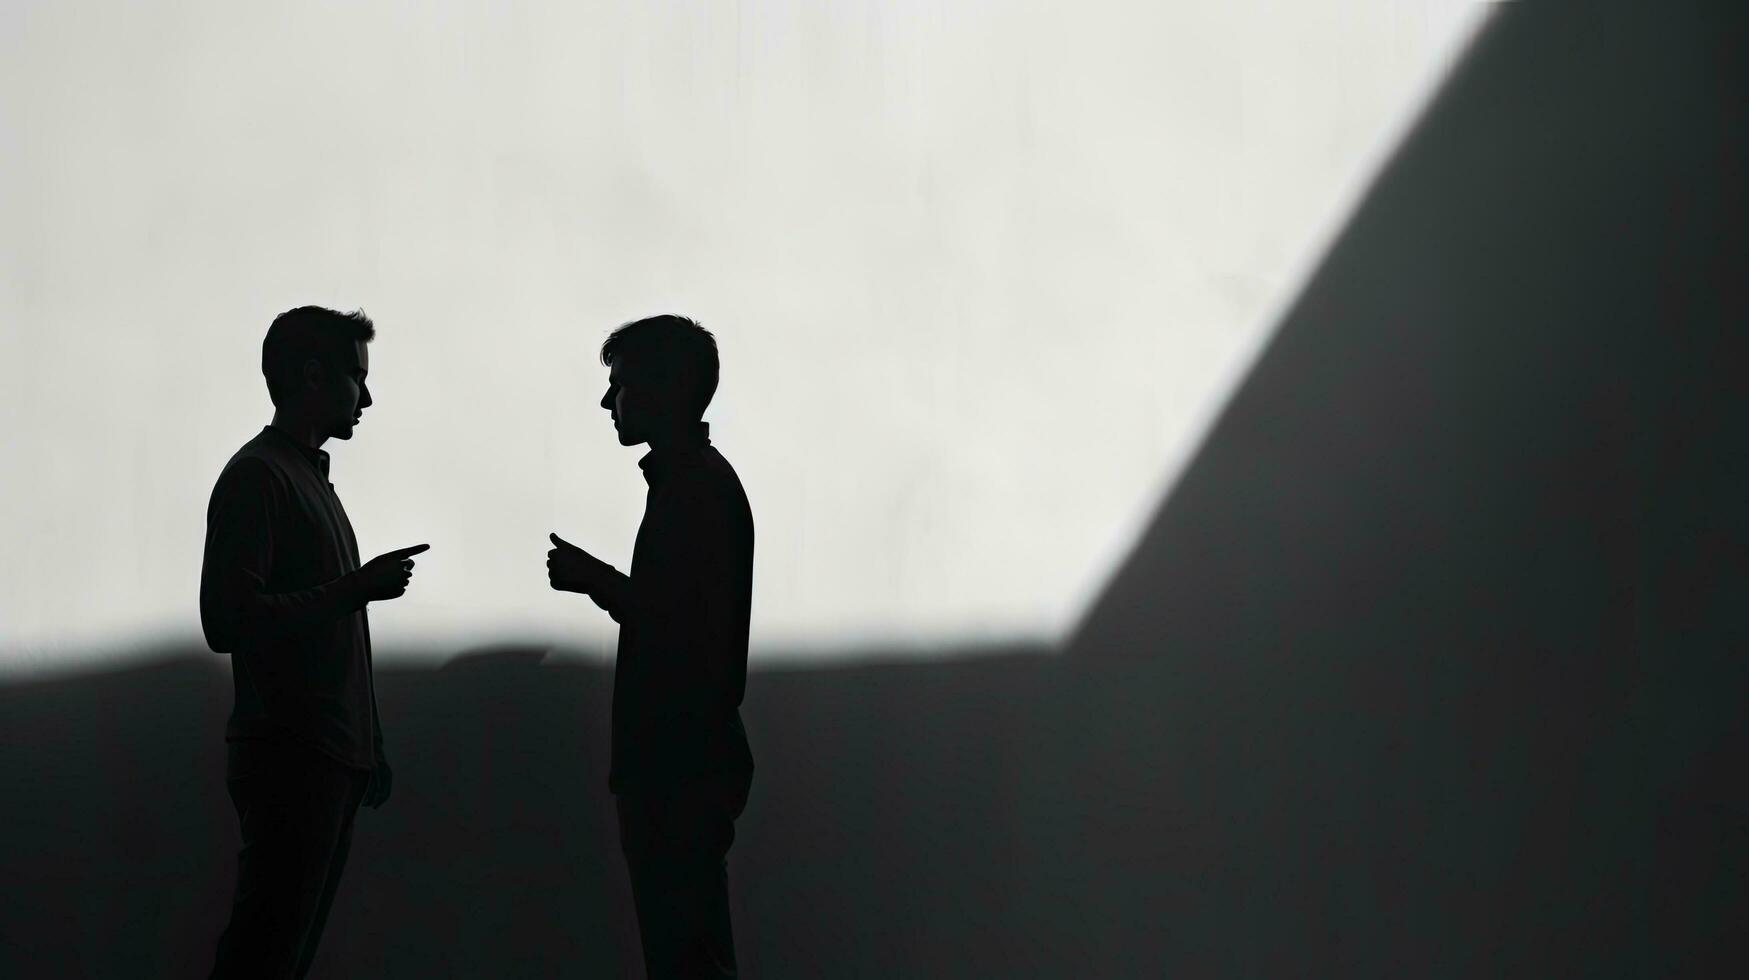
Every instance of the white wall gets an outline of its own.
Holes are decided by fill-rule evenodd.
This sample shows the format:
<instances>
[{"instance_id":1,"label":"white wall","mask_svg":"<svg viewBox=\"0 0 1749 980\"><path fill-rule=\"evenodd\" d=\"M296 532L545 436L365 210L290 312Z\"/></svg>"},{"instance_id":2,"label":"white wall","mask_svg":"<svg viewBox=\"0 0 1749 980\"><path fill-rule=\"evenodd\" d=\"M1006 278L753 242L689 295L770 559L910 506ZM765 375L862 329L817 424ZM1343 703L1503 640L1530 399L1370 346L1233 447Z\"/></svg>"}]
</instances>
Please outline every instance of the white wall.
<instances>
[{"instance_id":1,"label":"white wall","mask_svg":"<svg viewBox=\"0 0 1749 980\"><path fill-rule=\"evenodd\" d=\"M302 303L364 308L378 323L371 382L378 401L352 443L330 443L335 479L367 552L431 541L409 597L372 611L379 648L418 647L443 657L473 638L516 636L611 644L612 624L586 601L546 590L543 559L550 528L625 566L643 498L635 451L619 448L600 409L599 341L621 321L665 310L693 315L719 335L725 376L708 420L752 496L759 531L754 646L766 658L879 643L920 650L976 638L1052 638L1072 622L1129 543L1322 244L1482 11L1456 0L1334 3L460 3L58 3L8 0L0 19L0 670L36 670L102 656L159 636L193 636L204 505L220 465L271 413L257 369L260 338L273 314Z\"/></svg>"}]
</instances>

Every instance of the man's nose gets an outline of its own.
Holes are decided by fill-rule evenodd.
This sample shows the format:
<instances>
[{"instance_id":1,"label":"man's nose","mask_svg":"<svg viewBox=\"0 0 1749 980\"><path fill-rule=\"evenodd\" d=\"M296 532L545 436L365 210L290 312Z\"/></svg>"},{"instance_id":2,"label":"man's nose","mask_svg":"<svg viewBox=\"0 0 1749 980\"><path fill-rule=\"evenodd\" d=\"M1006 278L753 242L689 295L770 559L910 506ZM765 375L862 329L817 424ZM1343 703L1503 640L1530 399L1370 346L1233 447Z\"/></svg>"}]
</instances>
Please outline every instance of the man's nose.
<instances>
[{"instance_id":1,"label":"man's nose","mask_svg":"<svg viewBox=\"0 0 1749 980\"><path fill-rule=\"evenodd\" d=\"M374 400L371 396L367 387L361 387L361 392L359 404L360 409L370 406Z\"/></svg>"},{"instance_id":2,"label":"man's nose","mask_svg":"<svg viewBox=\"0 0 1749 980\"><path fill-rule=\"evenodd\" d=\"M602 408L612 411L614 407L611 392L605 394L599 403Z\"/></svg>"}]
</instances>

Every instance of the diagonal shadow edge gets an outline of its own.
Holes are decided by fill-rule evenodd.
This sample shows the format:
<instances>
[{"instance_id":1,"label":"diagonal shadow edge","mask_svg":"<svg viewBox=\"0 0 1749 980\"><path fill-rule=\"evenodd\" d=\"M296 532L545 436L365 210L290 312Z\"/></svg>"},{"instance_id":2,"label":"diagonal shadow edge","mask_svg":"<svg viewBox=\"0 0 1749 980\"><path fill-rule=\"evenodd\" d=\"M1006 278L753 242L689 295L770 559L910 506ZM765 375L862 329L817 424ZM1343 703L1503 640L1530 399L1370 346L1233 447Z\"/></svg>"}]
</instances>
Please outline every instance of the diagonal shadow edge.
<instances>
[{"instance_id":1,"label":"diagonal shadow edge","mask_svg":"<svg viewBox=\"0 0 1749 980\"><path fill-rule=\"evenodd\" d=\"M1513 600L1509 580L1487 587L1432 568L1449 560L1471 571L1520 543L1532 493L1563 497L1606 468L1604 460L1557 460L1537 469L1538 452L1586 452L1585 441L1632 439L1610 461L1638 494L1667 460L1648 445L1658 427L1689 433L1705 401L1692 392L1737 393L1718 368L1734 351L1720 333L1743 308L1730 263L1741 256L1741 241L1703 201L1734 202L1730 162L1741 157L1741 127L1727 94L1741 89L1741 59L1728 49L1736 25L1724 3L1657 15L1611 5L1581 22L1557 5L1513 5L1494 11L1380 172L1125 557L1070 633L1065 648L1081 656L1194 656L1199 649L1287 643L1305 621L1351 612L1344 598L1374 587L1405 608L1444 590L1439 627L1457 627ZM1612 388L1635 399L1612 415L1604 402ZM1667 315L1687 314L1674 338ZM1688 307L1659 308L1666 296Z\"/></svg>"},{"instance_id":2,"label":"diagonal shadow edge","mask_svg":"<svg viewBox=\"0 0 1749 980\"><path fill-rule=\"evenodd\" d=\"M1742 62L1728 49L1745 15L1721 6L1572 18L1551 5L1505 10L1435 108L1325 262L1070 656L753 674L747 704L763 772L733 860L748 971L763 976L1536 976L1719 971L1743 959L1744 805L1730 794L1746 753L1742 561L1749 430L1743 419L1743 203ZM606 667L559 668L514 645L454 659L449 669L383 672L384 713L401 759L398 799L367 822L319 976L620 974L636 965L600 780ZM0 958L10 976L198 974L223 913L233 830L221 784L224 671L208 657L46 683L0 686L7 841ZM1414 176L1430 166L1448 182L1432 197Z\"/></svg>"}]
</instances>

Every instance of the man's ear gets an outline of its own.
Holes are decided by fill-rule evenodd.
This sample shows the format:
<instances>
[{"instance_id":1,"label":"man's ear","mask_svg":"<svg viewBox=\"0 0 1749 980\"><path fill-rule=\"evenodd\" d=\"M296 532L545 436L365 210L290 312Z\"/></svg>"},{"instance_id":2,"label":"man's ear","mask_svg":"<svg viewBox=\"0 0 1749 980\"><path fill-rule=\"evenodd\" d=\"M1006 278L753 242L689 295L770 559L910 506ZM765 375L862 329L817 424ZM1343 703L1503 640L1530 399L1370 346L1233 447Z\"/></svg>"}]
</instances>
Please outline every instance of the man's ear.
<instances>
[{"instance_id":1,"label":"man's ear","mask_svg":"<svg viewBox=\"0 0 1749 980\"><path fill-rule=\"evenodd\" d=\"M318 358L312 357L305 360L302 366L301 373L302 381L307 388L324 388L327 378L327 373L324 365Z\"/></svg>"}]
</instances>

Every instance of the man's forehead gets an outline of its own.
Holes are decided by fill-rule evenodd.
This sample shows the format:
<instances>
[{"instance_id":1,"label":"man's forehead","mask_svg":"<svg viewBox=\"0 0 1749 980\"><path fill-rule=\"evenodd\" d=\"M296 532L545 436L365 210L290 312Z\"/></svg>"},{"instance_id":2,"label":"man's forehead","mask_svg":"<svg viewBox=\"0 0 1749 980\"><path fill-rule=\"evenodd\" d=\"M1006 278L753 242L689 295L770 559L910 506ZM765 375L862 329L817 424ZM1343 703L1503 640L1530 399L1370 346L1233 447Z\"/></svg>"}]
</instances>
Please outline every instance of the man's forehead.
<instances>
[{"instance_id":1,"label":"man's forehead","mask_svg":"<svg viewBox=\"0 0 1749 980\"><path fill-rule=\"evenodd\" d=\"M367 343L361 340L354 340L351 345L354 356L354 361L361 370L369 371L369 357Z\"/></svg>"}]
</instances>

